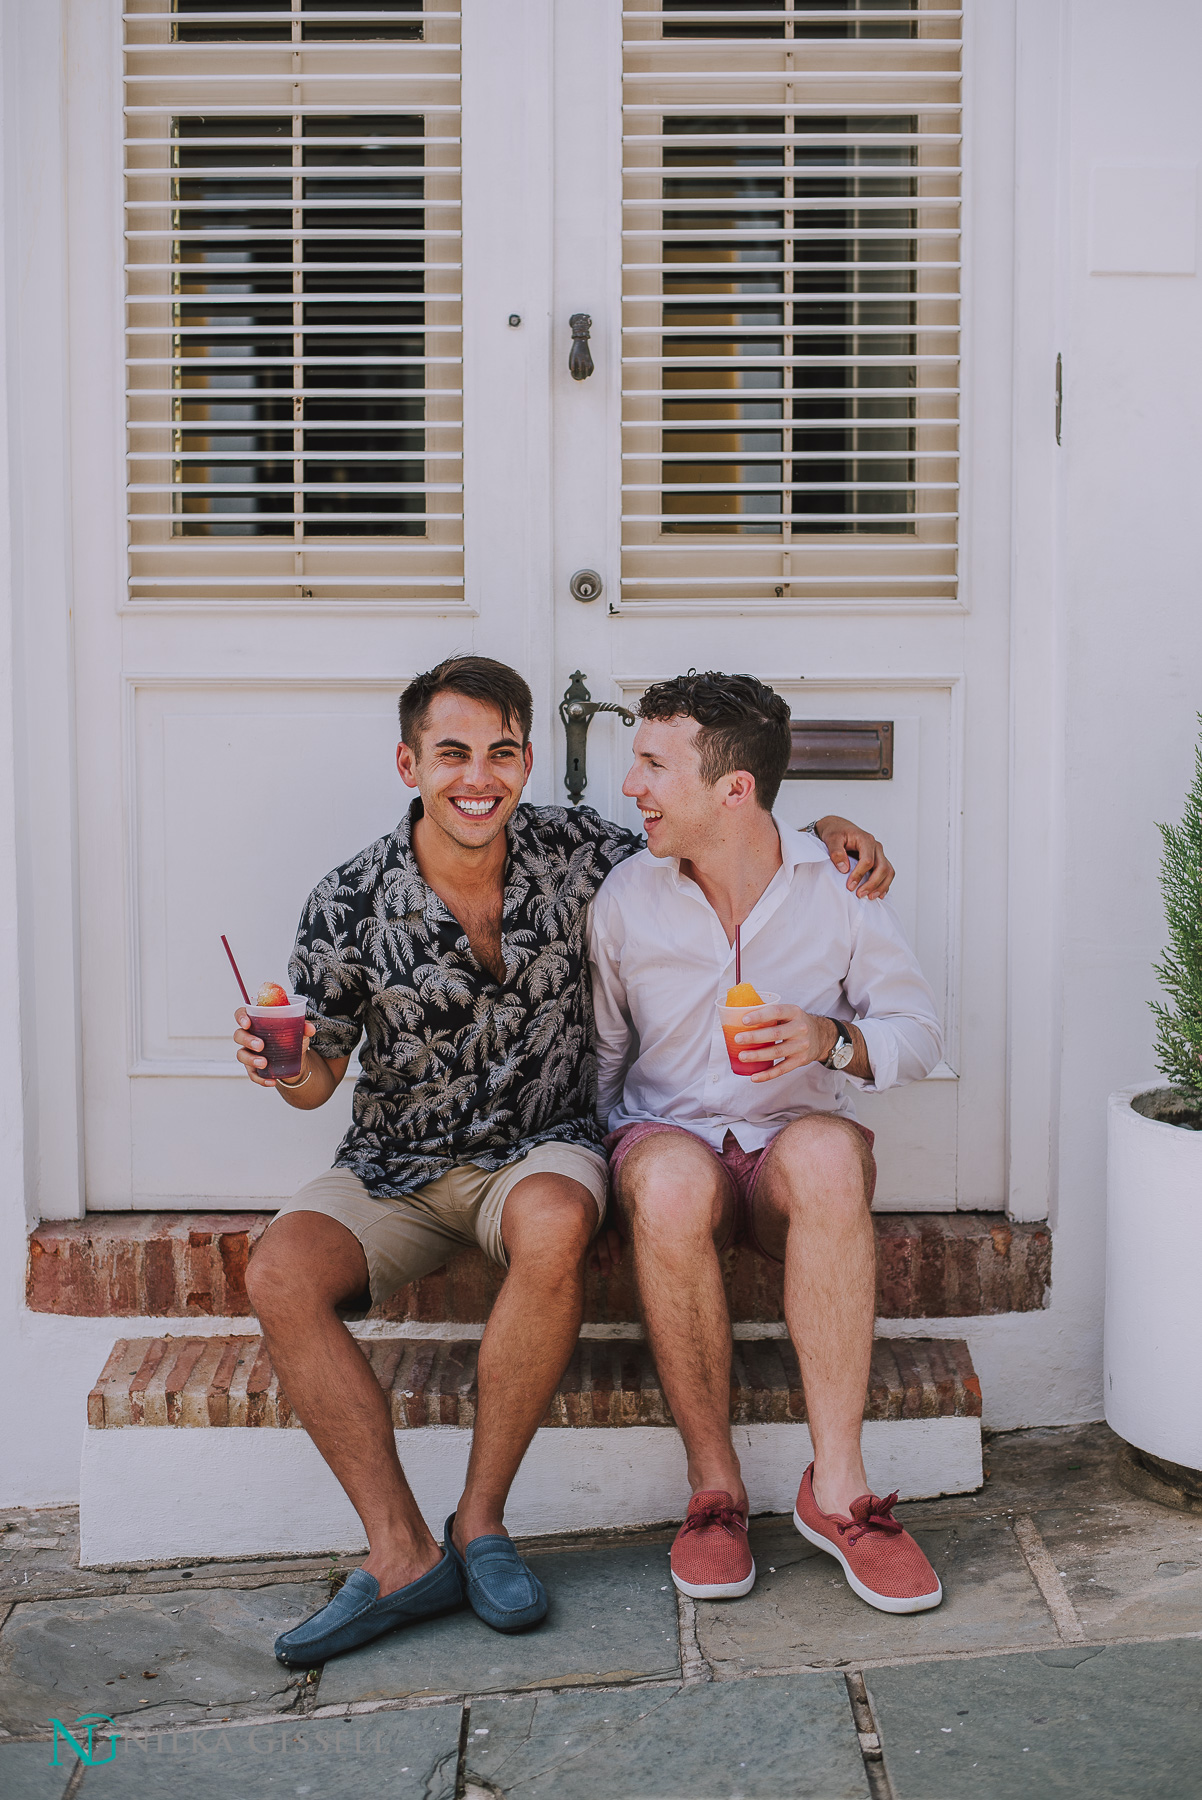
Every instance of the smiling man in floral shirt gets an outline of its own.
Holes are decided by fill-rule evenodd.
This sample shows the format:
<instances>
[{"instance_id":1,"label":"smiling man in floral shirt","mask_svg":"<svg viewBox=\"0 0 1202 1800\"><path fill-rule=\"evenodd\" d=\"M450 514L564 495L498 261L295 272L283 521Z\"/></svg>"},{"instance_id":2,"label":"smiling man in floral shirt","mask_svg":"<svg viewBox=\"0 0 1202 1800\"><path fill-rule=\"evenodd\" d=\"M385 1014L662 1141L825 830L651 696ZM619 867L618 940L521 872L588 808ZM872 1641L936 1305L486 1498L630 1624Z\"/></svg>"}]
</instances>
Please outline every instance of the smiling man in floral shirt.
<instances>
[{"instance_id":1,"label":"smiling man in floral shirt","mask_svg":"<svg viewBox=\"0 0 1202 1800\"><path fill-rule=\"evenodd\" d=\"M499 1631L523 1630L545 1616L546 1595L503 1529L507 1492L579 1337L585 1258L605 1219L608 1177L594 1108L595 1078L586 927L589 904L610 871L642 847L642 839L585 809L541 808L519 804L532 767L530 689L514 670L485 658L460 656L417 678L402 695L398 772L420 794L396 829L323 879L306 902L290 971L296 992L308 999L305 1060L296 1080L272 1082L246 1013L238 1012L237 1052L250 1078L301 1111L325 1104L361 1046L351 1125L330 1171L307 1184L277 1215L250 1264L247 1286L287 1398L359 1513L370 1544L368 1559L324 1609L276 1641L279 1660L301 1667L467 1601ZM386 1398L343 1321L437 1267L463 1243L478 1243L508 1273L480 1345L476 1422L464 1491L439 1547L422 1517L399 1463ZM885 891L892 873L870 836L836 819L821 822L832 858L846 865L845 846L860 858L849 880L867 895ZM611 1254L603 1237L595 1250L603 1268Z\"/></svg>"}]
</instances>

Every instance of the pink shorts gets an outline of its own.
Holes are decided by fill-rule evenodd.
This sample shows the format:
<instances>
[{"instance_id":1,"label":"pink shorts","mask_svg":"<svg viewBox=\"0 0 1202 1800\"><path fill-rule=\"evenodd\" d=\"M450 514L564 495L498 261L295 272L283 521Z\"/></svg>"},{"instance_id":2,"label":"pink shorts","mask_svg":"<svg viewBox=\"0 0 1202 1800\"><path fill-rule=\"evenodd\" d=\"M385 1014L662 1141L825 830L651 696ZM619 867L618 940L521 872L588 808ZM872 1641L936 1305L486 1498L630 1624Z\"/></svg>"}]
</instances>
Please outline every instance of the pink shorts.
<instances>
[{"instance_id":1,"label":"pink shorts","mask_svg":"<svg viewBox=\"0 0 1202 1800\"><path fill-rule=\"evenodd\" d=\"M654 1135L665 1134L683 1135L700 1144L727 1174L735 1199L734 1217L727 1238L717 1248L724 1250L743 1240L760 1254L774 1261L780 1261L764 1249L755 1232L754 1193L765 1157L775 1138L758 1151L744 1151L731 1131L727 1130L720 1153L685 1127L658 1121L639 1121L606 1135L603 1145L609 1158L611 1184L616 1192L620 1170L625 1157L637 1144ZM864 1137L871 1157L875 1134L857 1120L847 1119ZM866 1197L871 1205L875 1186L876 1170L874 1159Z\"/></svg>"}]
</instances>

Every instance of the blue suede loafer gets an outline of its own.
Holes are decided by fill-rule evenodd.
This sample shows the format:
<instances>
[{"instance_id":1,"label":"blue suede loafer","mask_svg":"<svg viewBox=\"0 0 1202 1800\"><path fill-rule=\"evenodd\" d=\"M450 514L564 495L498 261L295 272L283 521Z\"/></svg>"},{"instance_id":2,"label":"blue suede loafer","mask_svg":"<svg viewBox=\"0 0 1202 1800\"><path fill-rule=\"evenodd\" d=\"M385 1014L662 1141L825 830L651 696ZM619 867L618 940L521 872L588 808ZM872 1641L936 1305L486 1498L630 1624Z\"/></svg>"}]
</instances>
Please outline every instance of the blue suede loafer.
<instances>
[{"instance_id":1,"label":"blue suede loafer","mask_svg":"<svg viewBox=\"0 0 1202 1800\"><path fill-rule=\"evenodd\" d=\"M465 1603L465 1587L458 1559L445 1553L440 1562L417 1580L381 1598L377 1580L363 1569L355 1569L331 1601L308 1619L275 1640L276 1659L287 1666L309 1668L334 1655L356 1648L400 1627L449 1611Z\"/></svg>"},{"instance_id":2,"label":"blue suede loafer","mask_svg":"<svg viewBox=\"0 0 1202 1800\"><path fill-rule=\"evenodd\" d=\"M485 1535L472 1540L462 1556L452 1541L453 1514L448 1518L444 1531L444 1551L458 1566L469 1603L479 1618L496 1630L508 1633L522 1631L542 1621L548 1610L547 1595L541 1583L522 1559L511 1539L504 1535Z\"/></svg>"}]
</instances>

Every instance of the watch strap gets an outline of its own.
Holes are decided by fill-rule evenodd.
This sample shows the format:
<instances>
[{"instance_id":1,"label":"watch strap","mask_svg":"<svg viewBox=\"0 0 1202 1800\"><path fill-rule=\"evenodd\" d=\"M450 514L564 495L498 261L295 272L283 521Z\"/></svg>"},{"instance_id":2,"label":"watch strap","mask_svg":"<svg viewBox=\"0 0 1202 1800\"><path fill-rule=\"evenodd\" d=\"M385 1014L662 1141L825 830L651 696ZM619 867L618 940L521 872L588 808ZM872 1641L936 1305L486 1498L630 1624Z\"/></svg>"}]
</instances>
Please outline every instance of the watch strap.
<instances>
[{"instance_id":1,"label":"watch strap","mask_svg":"<svg viewBox=\"0 0 1202 1800\"><path fill-rule=\"evenodd\" d=\"M835 1045L821 1066L833 1072L838 1072L838 1065L833 1060L843 1044L850 1046L854 1050L854 1039L849 1028L845 1022L835 1018L830 1018L830 1022L836 1027L837 1035Z\"/></svg>"}]
</instances>

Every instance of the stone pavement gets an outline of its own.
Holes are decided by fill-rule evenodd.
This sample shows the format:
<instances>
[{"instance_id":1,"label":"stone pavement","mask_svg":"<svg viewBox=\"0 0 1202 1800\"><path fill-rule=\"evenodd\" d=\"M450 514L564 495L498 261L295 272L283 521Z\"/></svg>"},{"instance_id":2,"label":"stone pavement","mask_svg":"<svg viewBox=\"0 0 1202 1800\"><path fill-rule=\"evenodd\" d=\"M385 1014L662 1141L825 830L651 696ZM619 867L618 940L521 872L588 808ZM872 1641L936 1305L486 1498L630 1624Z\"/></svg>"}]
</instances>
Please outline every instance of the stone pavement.
<instances>
[{"instance_id":1,"label":"stone pavement","mask_svg":"<svg viewBox=\"0 0 1202 1800\"><path fill-rule=\"evenodd\" d=\"M880 1615L853 1597L836 1565L802 1540L785 1517L752 1521L759 1581L745 1601L680 1603L667 1574L668 1529L527 1545L553 1599L547 1624L523 1637L498 1637L467 1612L406 1631L305 1674L281 1670L270 1650L276 1632L321 1605L340 1566L317 1558L81 1572L73 1509L0 1514L0 1795L5 1800L283 1800L294 1795L329 1800L796 1800L1196 1800L1202 1792L1202 1519L1132 1496L1116 1479L1116 1440L1102 1425L1001 1435L988 1445L986 1485L979 1494L908 1505L903 1515L939 1569L946 1599L936 1612L909 1618ZM91 1767L51 1731L55 1717L86 1747L87 1713L97 1714Z\"/></svg>"}]
</instances>

